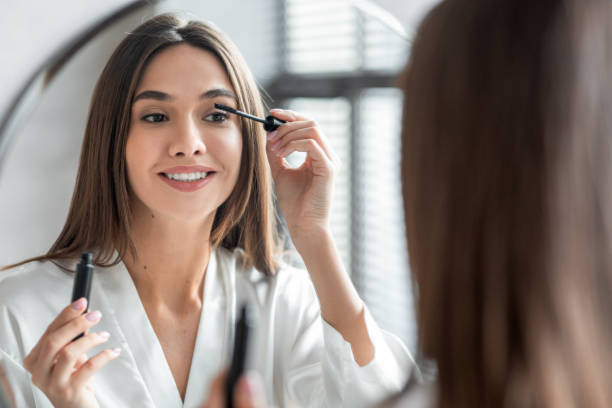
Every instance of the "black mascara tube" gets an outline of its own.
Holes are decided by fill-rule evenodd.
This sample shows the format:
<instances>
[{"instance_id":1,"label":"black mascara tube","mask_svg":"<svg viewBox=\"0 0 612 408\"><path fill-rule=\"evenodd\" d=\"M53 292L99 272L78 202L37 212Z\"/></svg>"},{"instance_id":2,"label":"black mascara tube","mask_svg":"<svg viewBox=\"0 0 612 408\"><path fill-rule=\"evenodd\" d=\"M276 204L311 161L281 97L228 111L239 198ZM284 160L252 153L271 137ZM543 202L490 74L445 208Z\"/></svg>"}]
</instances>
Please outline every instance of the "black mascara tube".
<instances>
[{"instance_id":1,"label":"black mascara tube","mask_svg":"<svg viewBox=\"0 0 612 408\"><path fill-rule=\"evenodd\" d=\"M87 299L87 306L83 314L89 310L90 291L91 289L94 268L92 263L93 261L93 255L89 252L81 254L81 259L76 269L76 273L74 282L71 303L83 297ZM83 332L73 339L73 341L78 339L84 335Z\"/></svg>"},{"instance_id":2,"label":"black mascara tube","mask_svg":"<svg viewBox=\"0 0 612 408\"><path fill-rule=\"evenodd\" d=\"M266 116L266 118L261 118L235 109L224 105L215 103L214 106L218 109L233 113L238 115L264 124L264 129L268 132L275 131L278 127L287 122L270 115Z\"/></svg>"},{"instance_id":3,"label":"black mascara tube","mask_svg":"<svg viewBox=\"0 0 612 408\"><path fill-rule=\"evenodd\" d=\"M226 388L226 408L233 408L233 391L238 380L244 372L246 363L249 335L254 326L252 306L245 302L241 309L240 316L236 324L233 353L231 364L227 377Z\"/></svg>"}]
</instances>

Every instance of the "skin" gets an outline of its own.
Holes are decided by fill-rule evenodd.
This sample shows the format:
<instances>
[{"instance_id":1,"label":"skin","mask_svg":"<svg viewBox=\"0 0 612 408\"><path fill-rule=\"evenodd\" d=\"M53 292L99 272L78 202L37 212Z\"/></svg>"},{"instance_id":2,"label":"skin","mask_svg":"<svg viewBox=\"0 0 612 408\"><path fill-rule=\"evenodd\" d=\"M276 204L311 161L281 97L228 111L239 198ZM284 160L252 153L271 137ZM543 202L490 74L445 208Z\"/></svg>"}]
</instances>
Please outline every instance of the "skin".
<instances>
[{"instance_id":1,"label":"skin","mask_svg":"<svg viewBox=\"0 0 612 408\"><path fill-rule=\"evenodd\" d=\"M83 316L87 303L85 299L81 298L65 308L49 326L39 341L24 360L24 366L32 375L32 382L45 393L54 406L67 408L88 407L98 407L90 381L94 374L119 355L119 349L105 350L88 359L86 354L91 348L108 341L108 333L89 333L75 341L71 342L78 334L88 330L100 321L101 316L98 311L92 311Z\"/></svg>"},{"instance_id":2,"label":"skin","mask_svg":"<svg viewBox=\"0 0 612 408\"><path fill-rule=\"evenodd\" d=\"M188 45L179 45L163 51L151 61L137 89L132 111L132 121L126 147L126 154L129 182L134 192L132 206L134 213L131 234L138 253L138 259L126 258L125 263L133 279L151 323L159 339L182 398L184 398L203 300L203 284L210 253L210 235L216 210L229 196L237 181L242 150L242 137L238 118L234 115L229 116L213 107L215 102L237 107L235 99L228 96L200 97L203 93L215 91L235 94L222 66L213 54ZM163 170L181 165L202 165L216 170L214 176L205 187L193 192L183 192L170 187L159 175ZM137 98L143 92L153 90L169 95L169 99ZM177 327L181 328L181 334L177 335Z\"/></svg>"},{"instance_id":3,"label":"skin","mask_svg":"<svg viewBox=\"0 0 612 408\"><path fill-rule=\"evenodd\" d=\"M126 159L132 200L133 220L130 233L138 254L137 258L127 257L123 260L134 282L149 319L160 342L180 394L184 398L203 300L203 285L210 254L210 235L216 209L228 198L237 181L242 148L239 117L214 109L215 102L236 108L235 93L221 64L211 53L182 43L161 51L149 64L138 87L132 109L132 120L126 147ZM350 343L357 364L364 365L373 359L374 348L367 334L363 304L343 267L329 228L329 218L334 173L340 163L316 122L295 112L283 110L271 110L273 115L288 122L268 135L267 155L275 185L277 200L287 222L292 239L310 274L320 301L322 317ZM75 335L94 324L66 310L41 338L39 349L26 369L40 374L39 387L48 395L59 395L54 402L56 406L97 407L86 381L112 358L109 350L80 376L70 376L72 359L62 363L62 382L48 385L53 371L50 361L62 356ZM178 165L200 165L215 169L215 174L204 188L190 192L179 191L169 186L159 173ZM307 159L299 169L291 169L284 158L295 151L307 152ZM245 406L262 406L257 392L252 389L239 395ZM82 355L101 340L88 335L73 355ZM214 396L221 380L217 377L209 395ZM70 325L74 330L64 330L62 325ZM55 347L43 346L51 342ZM182 328L177 336L176 327Z\"/></svg>"},{"instance_id":4,"label":"skin","mask_svg":"<svg viewBox=\"0 0 612 408\"><path fill-rule=\"evenodd\" d=\"M234 389L234 408L262 408L267 406L260 377L255 373L250 373L241 376ZM223 370L214 380L211 384L208 397L202 408L226 408L225 393L225 385L227 374L227 370Z\"/></svg>"}]
</instances>

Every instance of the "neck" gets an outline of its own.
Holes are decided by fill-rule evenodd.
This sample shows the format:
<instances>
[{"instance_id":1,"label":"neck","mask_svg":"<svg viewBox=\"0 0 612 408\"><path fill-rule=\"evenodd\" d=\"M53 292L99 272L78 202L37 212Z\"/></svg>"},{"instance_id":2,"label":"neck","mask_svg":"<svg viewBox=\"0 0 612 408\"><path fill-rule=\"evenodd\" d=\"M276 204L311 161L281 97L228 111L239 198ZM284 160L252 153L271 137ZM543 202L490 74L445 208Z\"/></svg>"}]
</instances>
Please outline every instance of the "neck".
<instances>
[{"instance_id":1,"label":"neck","mask_svg":"<svg viewBox=\"0 0 612 408\"><path fill-rule=\"evenodd\" d=\"M136 256L129 254L123 260L135 284L142 302L156 308L164 307L177 312L187 310L195 304L202 305L204 279L211 252L210 237L215 213L200 221L171 219L152 213L148 210L135 211L130 230L130 235L136 249Z\"/></svg>"}]
</instances>

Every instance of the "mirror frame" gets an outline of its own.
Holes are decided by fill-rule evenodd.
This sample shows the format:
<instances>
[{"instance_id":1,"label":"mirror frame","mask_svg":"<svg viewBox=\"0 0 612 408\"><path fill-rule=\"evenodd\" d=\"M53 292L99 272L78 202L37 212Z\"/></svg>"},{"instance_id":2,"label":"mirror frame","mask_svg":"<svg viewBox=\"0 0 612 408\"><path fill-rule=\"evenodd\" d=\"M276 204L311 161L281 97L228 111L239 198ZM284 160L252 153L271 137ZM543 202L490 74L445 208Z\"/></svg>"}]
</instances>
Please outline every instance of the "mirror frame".
<instances>
[{"instance_id":1,"label":"mirror frame","mask_svg":"<svg viewBox=\"0 0 612 408\"><path fill-rule=\"evenodd\" d=\"M57 44L57 50L45 61L38 66L34 67L33 72L20 87L18 92L14 95L6 110L0 113L0 173L6 157L15 138L17 131L31 113L42 95L60 70L71 57L98 34L105 29L124 17L145 7L153 5L159 0L133 0L122 6L112 9L105 15L96 20L92 24L63 43Z\"/></svg>"}]
</instances>

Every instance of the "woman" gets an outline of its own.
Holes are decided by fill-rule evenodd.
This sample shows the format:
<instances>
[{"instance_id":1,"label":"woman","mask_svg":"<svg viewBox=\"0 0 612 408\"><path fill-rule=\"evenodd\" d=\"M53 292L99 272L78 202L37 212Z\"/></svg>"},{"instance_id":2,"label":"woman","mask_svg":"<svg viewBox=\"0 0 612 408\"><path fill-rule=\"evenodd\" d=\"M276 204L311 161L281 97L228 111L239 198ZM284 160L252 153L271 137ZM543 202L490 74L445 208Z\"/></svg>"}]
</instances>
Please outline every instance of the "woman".
<instances>
[{"instance_id":1,"label":"woman","mask_svg":"<svg viewBox=\"0 0 612 408\"><path fill-rule=\"evenodd\" d=\"M238 308L245 300L255 304L259 312L259 335L251 352L254 368L261 374L269 404L284 406L296 402L308 406L361 406L401 387L413 363L400 340L376 327L343 269L328 227L333 174L338 161L315 122L291 111L271 110L275 116L288 122L266 137L258 124L214 108L216 102L261 116L264 110L256 85L236 48L216 30L199 22L184 22L170 15L161 15L143 24L125 38L107 63L94 92L73 199L65 227L49 252L3 274L0 284L0 349L3 365L19 384L15 393L19 403L36 407L196 406L203 402L212 379L226 362ZM293 241L309 272L293 270L279 261L270 173L274 181L276 196ZM93 250L97 267L89 306L81 299L65 307L71 291L75 259L86 250ZM283 158L295 150L309 155L303 167L290 170ZM75 336L94 327L98 330L72 342Z\"/></svg>"},{"instance_id":2,"label":"woman","mask_svg":"<svg viewBox=\"0 0 612 408\"><path fill-rule=\"evenodd\" d=\"M419 343L424 354L438 364L438 383L430 388L410 386L396 406L469 407L612 407L611 353L612 243L612 138L612 91L608 77L612 66L612 3L606 0L488 1L446 1L441 3L426 17L419 30L402 84L405 94L402 168L407 237L412 272L418 287Z\"/></svg>"}]
</instances>

